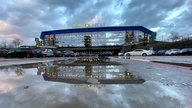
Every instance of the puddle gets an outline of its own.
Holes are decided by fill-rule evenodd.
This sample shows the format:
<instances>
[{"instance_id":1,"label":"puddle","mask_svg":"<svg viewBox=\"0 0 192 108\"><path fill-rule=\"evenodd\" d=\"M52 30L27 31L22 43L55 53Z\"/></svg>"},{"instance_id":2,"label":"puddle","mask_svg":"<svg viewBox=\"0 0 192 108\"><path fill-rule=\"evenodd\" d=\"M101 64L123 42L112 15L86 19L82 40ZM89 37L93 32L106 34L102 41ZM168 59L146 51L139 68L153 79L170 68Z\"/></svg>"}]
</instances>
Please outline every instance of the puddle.
<instances>
[{"instance_id":1,"label":"puddle","mask_svg":"<svg viewBox=\"0 0 192 108\"><path fill-rule=\"evenodd\" d=\"M62 61L63 60L59 60L52 62L36 63L3 67L0 67L0 106L3 108L35 108L53 108L51 107L59 108L73 108L77 107L82 108L118 108L116 107L125 108L153 107L160 106L163 108L173 107L181 105L188 105L184 99L185 99L181 92L172 86L167 86L162 84L155 81L145 81L145 79L136 75L140 75L138 73L129 71L129 68L135 69L135 64L121 64L117 62L113 62L111 59L89 58L74 58ZM144 70L139 73L144 75ZM152 69L148 70L152 72ZM187 100L191 101L190 98Z\"/></svg>"},{"instance_id":2,"label":"puddle","mask_svg":"<svg viewBox=\"0 0 192 108\"><path fill-rule=\"evenodd\" d=\"M96 58L81 58L79 59L74 61L70 63L69 63L65 61L60 61L52 63L45 63L40 66L38 66L38 74L44 73L43 74L43 76L44 80L49 81L62 82L74 84L120 84L137 84L145 82L145 80L139 77L135 76L130 72L125 70L125 69L121 64L114 62L110 62L109 60L105 60Z\"/></svg>"},{"instance_id":3,"label":"puddle","mask_svg":"<svg viewBox=\"0 0 192 108\"><path fill-rule=\"evenodd\" d=\"M55 61L51 62L35 63L19 65L1 67L0 70L9 71L14 71L17 76L21 76L28 72L27 71L26 69L32 69L37 71L36 73L37 75L41 75L45 81L62 82L72 84L141 84L145 82L145 80L139 77L134 75L130 72L121 64L117 62L113 62L106 58L88 58L84 57L86 58L77 58L60 61L60 60Z\"/></svg>"}]
</instances>

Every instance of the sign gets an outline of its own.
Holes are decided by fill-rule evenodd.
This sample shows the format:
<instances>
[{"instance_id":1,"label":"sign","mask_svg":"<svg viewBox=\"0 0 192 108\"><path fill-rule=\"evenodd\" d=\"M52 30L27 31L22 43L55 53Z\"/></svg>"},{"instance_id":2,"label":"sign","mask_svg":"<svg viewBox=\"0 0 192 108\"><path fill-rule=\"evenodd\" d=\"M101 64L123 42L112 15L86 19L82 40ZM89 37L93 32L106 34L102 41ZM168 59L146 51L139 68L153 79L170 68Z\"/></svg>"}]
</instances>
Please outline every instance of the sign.
<instances>
[{"instance_id":1,"label":"sign","mask_svg":"<svg viewBox=\"0 0 192 108\"><path fill-rule=\"evenodd\" d=\"M84 24L79 24L73 25L73 28L81 28L88 27L86 28L93 27L98 27L105 26L105 24L103 23L88 23Z\"/></svg>"},{"instance_id":2,"label":"sign","mask_svg":"<svg viewBox=\"0 0 192 108\"><path fill-rule=\"evenodd\" d=\"M50 39L54 39L54 34L51 34L50 37Z\"/></svg>"}]
</instances>

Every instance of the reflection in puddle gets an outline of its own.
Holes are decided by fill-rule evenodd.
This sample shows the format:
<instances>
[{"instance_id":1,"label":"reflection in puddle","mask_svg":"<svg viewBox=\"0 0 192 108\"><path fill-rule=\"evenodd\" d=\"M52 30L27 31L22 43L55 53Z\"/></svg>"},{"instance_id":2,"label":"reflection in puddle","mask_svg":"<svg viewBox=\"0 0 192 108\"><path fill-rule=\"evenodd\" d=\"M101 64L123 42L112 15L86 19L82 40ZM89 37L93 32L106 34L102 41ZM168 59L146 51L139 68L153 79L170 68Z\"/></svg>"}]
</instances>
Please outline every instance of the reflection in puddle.
<instances>
[{"instance_id":1,"label":"reflection in puddle","mask_svg":"<svg viewBox=\"0 0 192 108\"><path fill-rule=\"evenodd\" d=\"M133 72L139 72L142 70L140 69L135 68L134 64L128 62L125 64L120 64L115 62L111 62L109 59L103 60L95 58L93 59L82 58L80 59L73 59L69 60L43 63L28 64L4 67L0 67L0 106L3 108L22 108L63 108L63 106L69 108L74 108L78 106L80 108L155 108L153 107L162 108L183 108L187 107L191 108L191 88L187 87L179 86L179 87L163 85L161 82L173 81L171 79L167 79L161 80L161 78L168 78L160 72L163 70L150 70L146 69L139 75L148 74L150 78L151 76L160 80L149 80L143 83L145 80L134 75L138 73L134 73L129 71L130 70L137 70ZM158 76L153 75L156 73L161 73L161 76L157 75ZM187 74L183 76L185 78L189 75L191 74ZM143 77L147 79L146 75ZM62 83L56 83L58 82L64 82ZM125 69L130 68L127 70Z\"/></svg>"},{"instance_id":2,"label":"reflection in puddle","mask_svg":"<svg viewBox=\"0 0 192 108\"><path fill-rule=\"evenodd\" d=\"M21 76L25 74L25 69L37 69L37 75L42 75L44 79L44 80L48 81L61 82L73 84L137 84L145 82L145 80L139 77L134 75L126 69L125 68L122 64L115 62L111 62L110 59L89 58L76 58L74 59L70 59L62 61L47 62L41 63L37 63L18 65L6 67L0 67L1 70L14 71L17 76Z\"/></svg>"},{"instance_id":3,"label":"reflection in puddle","mask_svg":"<svg viewBox=\"0 0 192 108\"><path fill-rule=\"evenodd\" d=\"M135 76L130 72L124 69L124 68L121 64L114 62L110 62L109 60L105 60L96 58L81 58L79 59L74 61L70 63L65 61L59 61L51 63L44 63L40 66L38 66L38 74L39 76L42 72L44 80L49 81L62 82L74 84L132 84L143 83L145 80Z\"/></svg>"}]
</instances>

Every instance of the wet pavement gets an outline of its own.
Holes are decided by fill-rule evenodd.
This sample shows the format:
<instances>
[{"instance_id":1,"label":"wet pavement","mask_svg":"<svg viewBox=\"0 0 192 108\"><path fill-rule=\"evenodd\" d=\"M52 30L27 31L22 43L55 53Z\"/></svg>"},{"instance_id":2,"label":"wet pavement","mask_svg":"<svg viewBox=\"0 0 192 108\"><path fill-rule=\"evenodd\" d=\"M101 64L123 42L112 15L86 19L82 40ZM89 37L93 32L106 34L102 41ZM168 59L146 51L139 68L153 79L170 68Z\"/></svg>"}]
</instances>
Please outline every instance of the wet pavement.
<instances>
[{"instance_id":1,"label":"wet pavement","mask_svg":"<svg viewBox=\"0 0 192 108\"><path fill-rule=\"evenodd\" d=\"M140 56L131 56L131 59L140 60L147 61L151 61L166 62L177 63L192 64L192 56L148 56L144 57Z\"/></svg>"},{"instance_id":2,"label":"wet pavement","mask_svg":"<svg viewBox=\"0 0 192 108\"><path fill-rule=\"evenodd\" d=\"M5 66L0 66L0 104L1 108L71 108L141 108L192 108L192 70L188 70L184 68L176 68L164 65L148 63L132 59L113 57L109 59L89 58L74 58L59 60L60 59L44 60L43 62L33 63L28 64Z\"/></svg>"}]
</instances>

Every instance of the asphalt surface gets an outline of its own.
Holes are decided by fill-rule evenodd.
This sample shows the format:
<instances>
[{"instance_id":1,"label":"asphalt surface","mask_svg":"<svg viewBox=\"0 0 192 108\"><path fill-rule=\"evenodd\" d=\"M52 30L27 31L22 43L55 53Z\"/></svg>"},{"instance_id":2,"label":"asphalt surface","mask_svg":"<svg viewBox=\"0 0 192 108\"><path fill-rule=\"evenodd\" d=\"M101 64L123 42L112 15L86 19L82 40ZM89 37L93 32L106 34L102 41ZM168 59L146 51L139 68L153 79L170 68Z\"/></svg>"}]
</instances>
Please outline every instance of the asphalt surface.
<instances>
[{"instance_id":1,"label":"asphalt surface","mask_svg":"<svg viewBox=\"0 0 192 108\"><path fill-rule=\"evenodd\" d=\"M168 64L163 62L191 64L191 56L181 56L177 57L173 56L169 56L163 57L164 56L154 57L155 56L139 57L134 56L129 58L125 57L112 57L107 61L110 63L100 63L102 62L90 63L92 61L76 63L77 58L46 58L16 59L0 59L0 77L1 75L0 84L0 106L3 108L62 108L64 107L69 108L141 108L192 108L192 72L191 67L181 66L173 64ZM132 75L128 76L135 76L128 79L134 80L138 78L145 80L141 83L111 84L102 84L95 78L89 75L91 70L93 75L99 71L106 78L112 79L113 75L117 75L123 76L125 71ZM60 80L66 75L79 76L80 75L84 77L89 78L90 84L70 84ZM56 75L61 77L57 83L58 79L52 80L45 80L43 76L47 72L48 77L55 78ZM114 62L121 64L117 66ZM20 64L26 64L31 64L26 66ZM63 65L61 60L65 60ZM158 63L153 61L159 61ZM72 81L68 79L67 81ZM69 73L73 72L73 74Z\"/></svg>"},{"instance_id":2,"label":"asphalt surface","mask_svg":"<svg viewBox=\"0 0 192 108\"><path fill-rule=\"evenodd\" d=\"M177 63L192 64L192 56L148 56L144 57L140 56L131 56L131 59L139 60L148 61L155 61L164 62Z\"/></svg>"}]
</instances>

